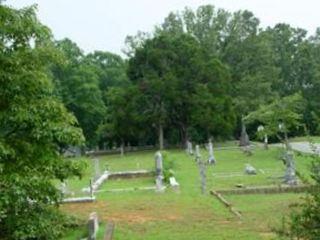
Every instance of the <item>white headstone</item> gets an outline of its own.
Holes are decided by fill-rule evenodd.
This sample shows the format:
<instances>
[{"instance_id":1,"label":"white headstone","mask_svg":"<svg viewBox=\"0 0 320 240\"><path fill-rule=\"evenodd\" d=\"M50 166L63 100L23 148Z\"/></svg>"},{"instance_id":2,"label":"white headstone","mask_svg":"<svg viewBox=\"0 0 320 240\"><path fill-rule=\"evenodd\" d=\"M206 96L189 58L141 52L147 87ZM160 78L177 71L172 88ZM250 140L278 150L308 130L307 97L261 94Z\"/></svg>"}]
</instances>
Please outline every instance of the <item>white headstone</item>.
<instances>
[{"instance_id":1,"label":"white headstone","mask_svg":"<svg viewBox=\"0 0 320 240\"><path fill-rule=\"evenodd\" d=\"M162 175L158 175L156 178L156 191L159 192L163 192L165 188L163 184L163 177Z\"/></svg>"},{"instance_id":2,"label":"white headstone","mask_svg":"<svg viewBox=\"0 0 320 240\"><path fill-rule=\"evenodd\" d=\"M256 169L252 166L250 164L246 164L245 169L245 173L249 175L256 175L257 173Z\"/></svg>"},{"instance_id":3,"label":"white headstone","mask_svg":"<svg viewBox=\"0 0 320 240\"><path fill-rule=\"evenodd\" d=\"M124 143L122 143L120 147L120 154L123 158L124 154Z\"/></svg>"},{"instance_id":4,"label":"white headstone","mask_svg":"<svg viewBox=\"0 0 320 240\"><path fill-rule=\"evenodd\" d=\"M156 176L162 175L163 164L163 160L162 155L160 151L158 151L155 155L155 164L156 172Z\"/></svg>"},{"instance_id":5,"label":"white headstone","mask_svg":"<svg viewBox=\"0 0 320 240\"><path fill-rule=\"evenodd\" d=\"M179 183L176 181L175 177L170 177L169 180L171 186L174 187L179 187Z\"/></svg>"},{"instance_id":6,"label":"white headstone","mask_svg":"<svg viewBox=\"0 0 320 240\"><path fill-rule=\"evenodd\" d=\"M189 155L193 155L193 150L192 141L191 143L188 139L187 144L187 152Z\"/></svg>"},{"instance_id":7,"label":"white headstone","mask_svg":"<svg viewBox=\"0 0 320 240\"><path fill-rule=\"evenodd\" d=\"M208 148L209 154L208 163L211 164L216 164L216 160L214 156L213 149L213 145L211 141L211 139L208 144Z\"/></svg>"},{"instance_id":8,"label":"white headstone","mask_svg":"<svg viewBox=\"0 0 320 240\"><path fill-rule=\"evenodd\" d=\"M201 157L200 149L199 145L196 145L195 152L195 156L196 154L195 159L197 162L200 161Z\"/></svg>"},{"instance_id":9,"label":"white headstone","mask_svg":"<svg viewBox=\"0 0 320 240\"><path fill-rule=\"evenodd\" d=\"M155 155L155 161L156 179L156 191L159 192L163 192L165 188L163 185L163 160L162 155L160 151L157 151Z\"/></svg>"}]
</instances>

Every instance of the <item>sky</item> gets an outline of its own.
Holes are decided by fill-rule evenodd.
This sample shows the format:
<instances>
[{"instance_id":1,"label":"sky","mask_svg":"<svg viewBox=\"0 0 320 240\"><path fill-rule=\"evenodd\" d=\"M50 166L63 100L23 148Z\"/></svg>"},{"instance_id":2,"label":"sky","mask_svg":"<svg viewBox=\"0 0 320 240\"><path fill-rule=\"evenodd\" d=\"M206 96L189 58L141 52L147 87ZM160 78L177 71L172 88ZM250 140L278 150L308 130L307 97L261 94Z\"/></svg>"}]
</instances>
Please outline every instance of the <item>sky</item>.
<instances>
[{"instance_id":1,"label":"sky","mask_svg":"<svg viewBox=\"0 0 320 240\"><path fill-rule=\"evenodd\" d=\"M5 4L18 8L34 4L38 4L38 16L41 22L49 27L52 31L56 39L69 38L87 53L96 50L108 51L114 53L121 54L124 47L124 40L127 35L134 35L139 31L151 32L156 24L161 24L166 16L172 11L176 12L182 10L187 6L196 9L199 5L212 4L219 8L223 8L232 12L239 10L250 10L259 18L263 27L269 26L273 26L277 23L288 23L294 27L300 27L308 30L309 34L313 34L318 26L320 26L320 13L319 15L320 4L320 0L89 0L6 0Z\"/></svg>"}]
</instances>

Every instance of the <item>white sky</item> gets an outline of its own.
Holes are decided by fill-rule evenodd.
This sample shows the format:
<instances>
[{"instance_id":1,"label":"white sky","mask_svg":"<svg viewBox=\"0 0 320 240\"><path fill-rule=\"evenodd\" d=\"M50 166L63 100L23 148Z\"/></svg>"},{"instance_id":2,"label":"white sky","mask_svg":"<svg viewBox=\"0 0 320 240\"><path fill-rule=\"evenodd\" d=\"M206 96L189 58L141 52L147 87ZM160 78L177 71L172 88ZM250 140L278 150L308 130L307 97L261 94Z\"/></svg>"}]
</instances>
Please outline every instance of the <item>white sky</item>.
<instances>
[{"instance_id":1,"label":"white sky","mask_svg":"<svg viewBox=\"0 0 320 240\"><path fill-rule=\"evenodd\" d=\"M212 4L219 8L223 8L230 11L242 10L246 9L252 11L260 20L262 26L272 26L277 23L282 22L288 23L295 27L300 27L308 30L310 35L315 32L316 27L320 26L320 13L319 15L320 4L320 0L8 0L4 3L18 8L34 4L38 4L38 15L42 23L50 27L56 39L61 39L67 37L78 44L78 46L87 52L98 50L108 51L120 54L121 50L124 46L124 40L127 35L134 35L138 30L151 32L155 24L160 24L170 11L183 10L186 5L194 9L201 5L208 4Z\"/></svg>"}]
</instances>

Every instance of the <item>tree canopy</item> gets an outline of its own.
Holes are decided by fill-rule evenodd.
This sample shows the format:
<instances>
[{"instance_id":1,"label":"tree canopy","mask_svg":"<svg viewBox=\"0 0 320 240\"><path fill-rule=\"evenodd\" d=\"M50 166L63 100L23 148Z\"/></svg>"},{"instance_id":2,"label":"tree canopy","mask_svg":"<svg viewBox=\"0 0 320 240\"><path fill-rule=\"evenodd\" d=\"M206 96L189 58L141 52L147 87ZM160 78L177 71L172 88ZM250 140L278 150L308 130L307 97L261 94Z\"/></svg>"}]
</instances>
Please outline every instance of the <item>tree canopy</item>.
<instances>
[{"instance_id":1,"label":"tree canopy","mask_svg":"<svg viewBox=\"0 0 320 240\"><path fill-rule=\"evenodd\" d=\"M80 176L81 172L79 166L72 161L64 160L59 153L62 148L71 145L79 145L83 143L84 139L76 119L53 94L53 85L48 74L49 64L57 60L49 29L39 23L36 17L34 7L16 10L0 5L0 86L0 189L0 234L8 239L56 239L61 235L63 226L62 216L57 213L53 204L58 204L61 197L60 193L52 183L52 179L64 180L70 176L76 175Z\"/></svg>"}]
</instances>

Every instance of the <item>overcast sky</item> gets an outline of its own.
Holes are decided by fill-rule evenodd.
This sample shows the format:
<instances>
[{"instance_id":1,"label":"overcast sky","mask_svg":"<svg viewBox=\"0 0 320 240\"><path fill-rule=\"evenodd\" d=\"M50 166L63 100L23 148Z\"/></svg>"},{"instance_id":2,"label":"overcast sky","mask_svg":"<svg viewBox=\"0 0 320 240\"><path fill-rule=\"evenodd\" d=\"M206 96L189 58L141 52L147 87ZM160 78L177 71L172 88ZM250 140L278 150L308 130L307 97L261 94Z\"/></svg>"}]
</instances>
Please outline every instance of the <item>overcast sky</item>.
<instances>
[{"instance_id":1,"label":"overcast sky","mask_svg":"<svg viewBox=\"0 0 320 240\"><path fill-rule=\"evenodd\" d=\"M101 50L119 53L124 46L124 40L127 35L134 35L138 30L151 32L155 24L160 24L170 11L175 11L182 10L186 6L196 9L199 5L210 4L231 11L242 10L246 9L252 11L260 20L262 26L272 26L277 23L282 22L288 23L295 27L300 27L308 30L310 35L315 32L316 27L320 26L320 13L319 15L320 4L320 0L7 0L5 4L20 8L33 4L38 4L38 15L42 23L50 27L54 34L56 39L67 37L77 43L79 47L88 52L95 50Z\"/></svg>"}]
</instances>

